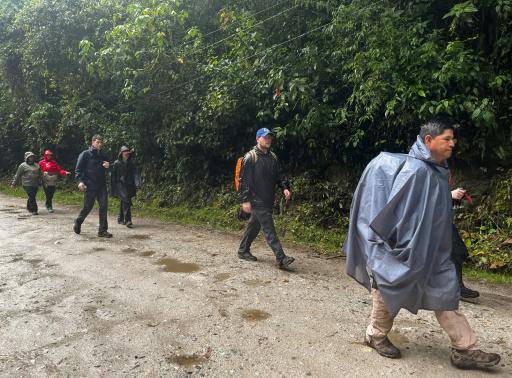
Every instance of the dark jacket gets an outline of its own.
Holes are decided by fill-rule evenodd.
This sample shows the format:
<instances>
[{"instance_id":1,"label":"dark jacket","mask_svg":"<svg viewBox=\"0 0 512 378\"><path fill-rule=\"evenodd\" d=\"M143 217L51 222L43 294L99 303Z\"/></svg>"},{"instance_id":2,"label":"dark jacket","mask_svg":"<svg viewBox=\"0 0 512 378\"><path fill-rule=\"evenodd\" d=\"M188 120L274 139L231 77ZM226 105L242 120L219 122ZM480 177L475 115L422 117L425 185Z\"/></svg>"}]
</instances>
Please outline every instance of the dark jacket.
<instances>
[{"instance_id":1,"label":"dark jacket","mask_svg":"<svg viewBox=\"0 0 512 378\"><path fill-rule=\"evenodd\" d=\"M76 179L79 183L82 182L87 186L87 190L97 190L106 186L106 177L108 170L103 167L103 161L109 161L108 157L102 150L98 150L91 147L84 151L79 155L75 171L76 175Z\"/></svg>"},{"instance_id":2,"label":"dark jacket","mask_svg":"<svg viewBox=\"0 0 512 378\"><path fill-rule=\"evenodd\" d=\"M241 202L251 202L253 206L258 207L272 208L274 205L276 184L283 190L289 188L289 183L287 179L283 177L280 164L275 154L271 152L266 153L255 146L250 152L245 155L242 167L240 172L239 189L238 193Z\"/></svg>"},{"instance_id":3,"label":"dark jacket","mask_svg":"<svg viewBox=\"0 0 512 378\"><path fill-rule=\"evenodd\" d=\"M130 151L128 148L123 146L120 151L118 159L114 163L111 176L112 186L111 195L129 203L131 198L135 197L137 188L140 188L140 177L136 167L132 160L131 156L127 161L123 161L122 157L122 153L126 151Z\"/></svg>"}]
</instances>

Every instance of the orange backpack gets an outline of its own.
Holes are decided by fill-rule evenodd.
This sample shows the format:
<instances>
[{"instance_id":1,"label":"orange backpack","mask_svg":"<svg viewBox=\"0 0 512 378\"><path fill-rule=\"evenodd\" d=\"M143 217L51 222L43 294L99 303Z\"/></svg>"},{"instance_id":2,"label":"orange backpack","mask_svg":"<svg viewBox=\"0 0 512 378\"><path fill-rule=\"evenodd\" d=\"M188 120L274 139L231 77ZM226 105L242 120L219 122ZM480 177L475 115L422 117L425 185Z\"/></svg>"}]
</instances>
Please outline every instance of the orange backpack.
<instances>
[{"instance_id":1,"label":"orange backpack","mask_svg":"<svg viewBox=\"0 0 512 378\"><path fill-rule=\"evenodd\" d=\"M247 155L251 155L250 156L255 163L257 160L257 155L255 151L251 150L243 157L238 158L235 170L235 188L238 193L239 188L240 178L240 172L243 165L244 160Z\"/></svg>"}]
</instances>

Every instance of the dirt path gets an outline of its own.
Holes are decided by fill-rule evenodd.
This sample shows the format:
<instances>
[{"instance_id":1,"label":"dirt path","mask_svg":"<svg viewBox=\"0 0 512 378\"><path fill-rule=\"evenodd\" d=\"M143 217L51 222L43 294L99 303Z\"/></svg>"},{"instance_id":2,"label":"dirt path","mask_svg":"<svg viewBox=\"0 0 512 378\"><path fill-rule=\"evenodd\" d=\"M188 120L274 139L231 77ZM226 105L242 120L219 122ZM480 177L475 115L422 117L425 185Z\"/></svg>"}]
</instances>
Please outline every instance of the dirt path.
<instances>
[{"instance_id":1,"label":"dirt path","mask_svg":"<svg viewBox=\"0 0 512 378\"><path fill-rule=\"evenodd\" d=\"M341 260L325 260L297 251L287 251L298 259L294 273L276 270L270 250L260 241L253 247L258 263L241 262L235 257L238 235L166 224L150 219L136 219L136 228L130 230L110 220L113 240L96 238L97 214L93 212L84 225L82 235L71 233L72 221L78 210L72 207L56 206L56 213L28 217L23 209L24 201L0 195L0 375L6 376L182 376L191 373L199 376L330 377L353 376L461 376L512 375L512 287L471 283L483 293L479 304L462 304L462 308L475 328L482 347L503 354L503 363L498 373L464 372L455 370L449 363L448 339L439 328L432 313L423 312L417 317L403 311L397 318L392 338L401 347L404 357L400 360L386 360L361 344L370 309L369 297L363 289L343 274L344 266Z\"/></svg>"}]
</instances>

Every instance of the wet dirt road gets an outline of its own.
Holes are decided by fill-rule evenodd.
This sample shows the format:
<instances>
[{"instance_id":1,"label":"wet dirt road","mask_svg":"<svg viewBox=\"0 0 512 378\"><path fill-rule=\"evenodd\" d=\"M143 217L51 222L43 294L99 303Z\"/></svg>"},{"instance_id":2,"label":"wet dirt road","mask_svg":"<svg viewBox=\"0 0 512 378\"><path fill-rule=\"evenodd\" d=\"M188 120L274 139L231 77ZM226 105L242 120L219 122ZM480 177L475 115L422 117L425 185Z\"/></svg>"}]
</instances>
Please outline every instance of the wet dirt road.
<instances>
[{"instance_id":1,"label":"wet dirt road","mask_svg":"<svg viewBox=\"0 0 512 378\"><path fill-rule=\"evenodd\" d=\"M458 371L450 366L448 341L430 312L421 312L418 317L404 312L399 314L391 337L403 350L402 360L386 360L361 343L370 310L369 296L363 289L343 274L344 266L342 260L317 258L303 251L287 250L298 259L293 273L276 270L270 250L259 240L252 251L260 258L257 263L241 262L235 256L239 236L232 234L167 224L149 219L136 219L136 228L130 230L109 219L114 239L107 240L96 238L97 213L93 212L83 226L82 235L71 233L72 221L79 209L57 205L55 214L47 214L44 209L39 216L27 216L23 206L25 201L0 195L0 376L150 376L249 376L280 377L403 376L407 375L463 377L512 376L512 287L471 282L483 294L479 304L462 304L462 309L475 329L482 348L503 354L502 365L496 373Z\"/></svg>"}]
</instances>

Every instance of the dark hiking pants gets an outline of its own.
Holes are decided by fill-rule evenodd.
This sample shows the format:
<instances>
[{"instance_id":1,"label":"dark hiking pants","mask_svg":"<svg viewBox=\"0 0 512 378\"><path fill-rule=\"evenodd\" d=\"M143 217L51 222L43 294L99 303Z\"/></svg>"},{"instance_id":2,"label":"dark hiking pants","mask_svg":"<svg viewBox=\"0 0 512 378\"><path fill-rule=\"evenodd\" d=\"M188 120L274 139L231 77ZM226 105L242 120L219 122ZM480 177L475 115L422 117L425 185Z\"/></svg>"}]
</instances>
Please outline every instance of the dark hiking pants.
<instances>
[{"instance_id":1,"label":"dark hiking pants","mask_svg":"<svg viewBox=\"0 0 512 378\"><path fill-rule=\"evenodd\" d=\"M272 214L272 209L262 208L254 208L254 206L245 231L238 252L240 254L250 252L251 245L259 233L260 229L262 229L266 240L268 244L274 253L278 261L281 261L285 255L281 244L277 235Z\"/></svg>"},{"instance_id":2,"label":"dark hiking pants","mask_svg":"<svg viewBox=\"0 0 512 378\"><path fill-rule=\"evenodd\" d=\"M122 222L127 224L132 222L131 211L131 202L120 201L120 208L118 218L118 222Z\"/></svg>"},{"instance_id":3,"label":"dark hiking pants","mask_svg":"<svg viewBox=\"0 0 512 378\"><path fill-rule=\"evenodd\" d=\"M469 253L467 248L458 231L455 225L453 225L452 234L452 248L451 259L455 266L459 283L462 287L463 283L462 275L463 264L469 257Z\"/></svg>"},{"instance_id":4,"label":"dark hiking pants","mask_svg":"<svg viewBox=\"0 0 512 378\"><path fill-rule=\"evenodd\" d=\"M46 200L45 204L48 209L52 208L52 201L55 193L56 187L54 186L47 186L43 188L45 193Z\"/></svg>"},{"instance_id":5,"label":"dark hiking pants","mask_svg":"<svg viewBox=\"0 0 512 378\"><path fill-rule=\"evenodd\" d=\"M107 215L108 203L108 197L107 188L103 187L95 190L89 190L88 188L84 194L84 204L82 209L76 221L80 225L84 222L86 218L92 209L96 200L97 200L99 207L99 232L107 231L108 229Z\"/></svg>"},{"instance_id":6,"label":"dark hiking pants","mask_svg":"<svg viewBox=\"0 0 512 378\"><path fill-rule=\"evenodd\" d=\"M26 186L23 187L26 192L28 196L27 205L26 207L29 212L32 213L38 212L38 207L36 199L36 196L38 191L38 187Z\"/></svg>"}]
</instances>

